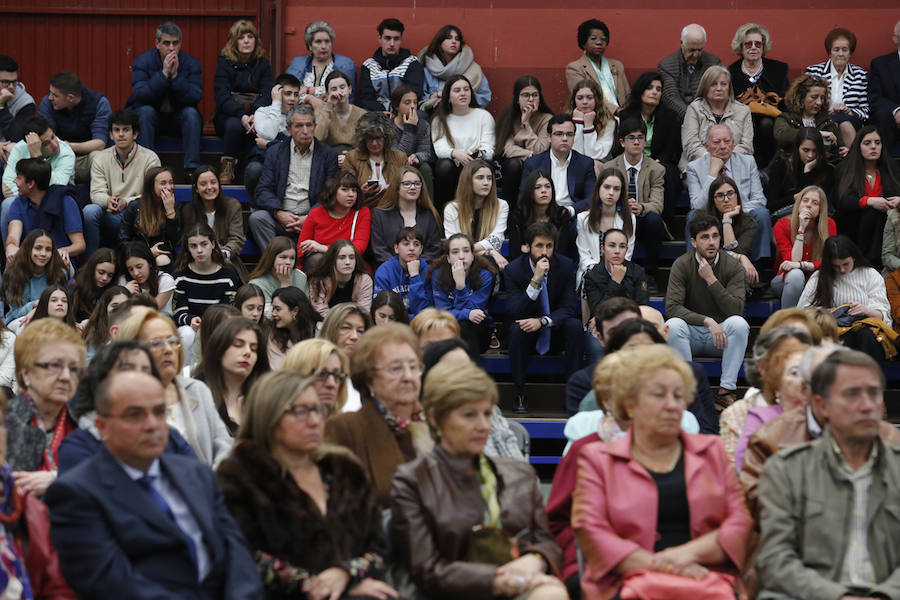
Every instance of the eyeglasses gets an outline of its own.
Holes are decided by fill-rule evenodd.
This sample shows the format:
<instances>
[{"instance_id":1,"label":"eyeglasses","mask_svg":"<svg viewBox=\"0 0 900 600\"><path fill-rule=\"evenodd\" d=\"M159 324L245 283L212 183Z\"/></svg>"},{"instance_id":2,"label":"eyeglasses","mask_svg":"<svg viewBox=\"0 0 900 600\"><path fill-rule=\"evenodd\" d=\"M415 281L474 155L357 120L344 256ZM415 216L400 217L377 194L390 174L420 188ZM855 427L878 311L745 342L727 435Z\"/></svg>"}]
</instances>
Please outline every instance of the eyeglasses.
<instances>
[{"instance_id":1,"label":"eyeglasses","mask_svg":"<svg viewBox=\"0 0 900 600\"><path fill-rule=\"evenodd\" d=\"M347 378L346 374L340 371L333 371L323 370L315 375L317 382L325 383L329 377L332 377L338 386L342 385Z\"/></svg>"},{"instance_id":2,"label":"eyeglasses","mask_svg":"<svg viewBox=\"0 0 900 600\"><path fill-rule=\"evenodd\" d=\"M646 139L644 135L629 135L624 137L624 140L628 142L640 142L645 140Z\"/></svg>"},{"instance_id":3,"label":"eyeglasses","mask_svg":"<svg viewBox=\"0 0 900 600\"><path fill-rule=\"evenodd\" d=\"M385 138L382 136L373 136L366 138L367 143L368 142L384 142Z\"/></svg>"},{"instance_id":4,"label":"eyeglasses","mask_svg":"<svg viewBox=\"0 0 900 600\"><path fill-rule=\"evenodd\" d=\"M540 97L540 93L536 92L532 93L523 92L519 94L519 97L525 99L537 99Z\"/></svg>"},{"instance_id":5,"label":"eyeglasses","mask_svg":"<svg viewBox=\"0 0 900 600\"><path fill-rule=\"evenodd\" d=\"M385 367L376 367L376 369L385 373L389 378L396 379L402 377L407 370L415 377L420 377L423 370L423 365L418 362L412 362L410 363L394 363Z\"/></svg>"},{"instance_id":6,"label":"eyeglasses","mask_svg":"<svg viewBox=\"0 0 900 600\"><path fill-rule=\"evenodd\" d=\"M311 415L315 414L324 419L328 417L331 409L329 405L324 403L319 403L313 406L301 405L292 405L286 409L285 414L289 414L299 420L306 420L308 421Z\"/></svg>"},{"instance_id":7,"label":"eyeglasses","mask_svg":"<svg viewBox=\"0 0 900 600\"><path fill-rule=\"evenodd\" d=\"M763 46L763 41L753 40L751 41L747 41L743 42L743 47L746 48L755 48L753 47L762 48Z\"/></svg>"},{"instance_id":8,"label":"eyeglasses","mask_svg":"<svg viewBox=\"0 0 900 600\"><path fill-rule=\"evenodd\" d=\"M736 192L734 190L730 190L730 191L722 193L723 192L715 193L713 197L717 200L722 200L726 198L728 199L732 199L736 196Z\"/></svg>"},{"instance_id":9,"label":"eyeglasses","mask_svg":"<svg viewBox=\"0 0 900 600\"><path fill-rule=\"evenodd\" d=\"M165 346L169 346L175 349L181 346L181 339L177 336L172 336L170 337L151 340L145 343L154 351L162 349Z\"/></svg>"},{"instance_id":10,"label":"eyeglasses","mask_svg":"<svg viewBox=\"0 0 900 600\"><path fill-rule=\"evenodd\" d=\"M155 406L148 410L143 408L135 407L129 407L119 414L115 414L101 415L107 418L118 418L130 424L135 424L143 423L151 415L156 419L164 421L166 417L167 410L165 404Z\"/></svg>"},{"instance_id":11,"label":"eyeglasses","mask_svg":"<svg viewBox=\"0 0 900 600\"><path fill-rule=\"evenodd\" d=\"M602 36L593 36L593 35L589 37L589 40L596 43L606 44L608 43L608 39L606 37Z\"/></svg>"},{"instance_id":12,"label":"eyeglasses","mask_svg":"<svg viewBox=\"0 0 900 600\"><path fill-rule=\"evenodd\" d=\"M13 79L15 80L0 80L0 86L9 87L14 87L18 84L18 80Z\"/></svg>"},{"instance_id":13,"label":"eyeglasses","mask_svg":"<svg viewBox=\"0 0 900 600\"><path fill-rule=\"evenodd\" d=\"M58 376L62 374L66 368L72 376L78 377L82 371L82 367L78 364L72 363L67 364L60 361L56 361L50 362L35 363L35 366L47 371L54 376Z\"/></svg>"},{"instance_id":14,"label":"eyeglasses","mask_svg":"<svg viewBox=\"0 0 900 600\"><path fill-rule=\"evenodd\" d=\"M421 181L401 181L400 184L401 187L415 189L421 188L423 185Z\"/></svg>"},{"instance_id":15,"label":"eyeglasses","mask_svg":"<svg viewBox=\"0 0 900 600\"><path fill-rule=\"evenodd\" d=\"M551 133L551 136L555 137L559 137L574 138L575 136L575 132L563 131L556 131Z\"/></svg>"}]
</instances>

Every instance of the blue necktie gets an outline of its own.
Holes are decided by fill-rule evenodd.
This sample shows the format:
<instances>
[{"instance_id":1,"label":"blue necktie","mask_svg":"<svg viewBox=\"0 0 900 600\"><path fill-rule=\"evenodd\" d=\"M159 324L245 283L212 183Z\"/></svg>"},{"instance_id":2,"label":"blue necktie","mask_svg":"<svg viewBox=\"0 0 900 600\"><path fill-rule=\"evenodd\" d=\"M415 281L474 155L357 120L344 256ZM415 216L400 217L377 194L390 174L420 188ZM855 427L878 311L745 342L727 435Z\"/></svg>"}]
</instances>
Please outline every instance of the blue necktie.
<instances>
[{"instance_id":1,"label":"blue necktie","mask_svg":"<svg viewBox=\"0 0 900 600\"><path fill-rule=\"evenodd\" d=\"M551 334L550 327L542 327L539 331L538 339L536 345L537 352L542 355L546 354L550 348ZM547 277L545 276L542 282L542 286L539 292L539 299L541 307L542 316L549 316L550 312L549 300L547 288Z\"/></svg>"},{"instance_id":2,"label":"blue necktie","mask_svg":"<svg viewBox=\"0 0 900 600\"><path fill-rule=\"evenodd\" d=\"M145 475L135 480L161 512L171 519L177 528L178 526L174 514L170 506L163 496L152 486L153 482L156 477L149 475ZM195 566L198 564L198 559L195 545L193 539L185 533L184 536L187 541L190 553Z\"/></svg>"}]
</instances>

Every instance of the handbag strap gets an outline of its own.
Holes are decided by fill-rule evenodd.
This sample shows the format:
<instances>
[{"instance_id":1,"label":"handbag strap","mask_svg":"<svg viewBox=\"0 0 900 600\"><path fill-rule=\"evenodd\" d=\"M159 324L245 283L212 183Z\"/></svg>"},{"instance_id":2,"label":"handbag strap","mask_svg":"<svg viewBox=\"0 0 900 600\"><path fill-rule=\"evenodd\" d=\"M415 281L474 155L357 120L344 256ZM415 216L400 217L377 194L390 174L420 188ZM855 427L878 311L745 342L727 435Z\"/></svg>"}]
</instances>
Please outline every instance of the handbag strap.
<instances>
[{"instance_id":1,"label":"handbag strap","mask_svg":"<svg viewBox=\"0 0 900 600\"><path fill-rule=\"evenodd\" d=\"M352 224L351 231L350 241L352 242L355 236L355 231L360 210L356 210L354 216Z\"/></svg>"}]
</instances>

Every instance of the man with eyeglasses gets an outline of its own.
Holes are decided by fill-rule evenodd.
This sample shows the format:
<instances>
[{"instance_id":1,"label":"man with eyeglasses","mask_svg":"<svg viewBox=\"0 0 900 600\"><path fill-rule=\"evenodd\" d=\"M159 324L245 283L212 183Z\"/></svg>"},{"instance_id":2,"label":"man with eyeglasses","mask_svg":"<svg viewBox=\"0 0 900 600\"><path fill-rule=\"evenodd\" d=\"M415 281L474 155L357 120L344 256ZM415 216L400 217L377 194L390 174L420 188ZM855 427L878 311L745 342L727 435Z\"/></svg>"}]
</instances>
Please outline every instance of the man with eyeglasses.
<instances>
[{"instance_id":1,"label":"man with eyeglasses","mask_svg":"<svg viewBox=\"0 0 900 600\"><path fill-rule=\"evenodd\" d=\"M18 80L18 63L8 55L0 55L0 162L6 162L15 143L21 140L24 135L23 129L25 121L35 115L35 100L27 93L24 83Z\"/></svg>"},{"instance_id":2,"label":"man with eyeglasses","mask_svg":"<svg viewBox=\"0 0 900 600\"><path fill-rule=\"evenodd\" d=\"M706 30L698 24L689 24L681 30L681 47L675 52L659 61L658 68L663 84L662 103L677 113L680 122L684 117L688 104L694 99L700 79L708 67L721 64L721 60L716 56L704 50L707 40Z\"/></svg>"},{"instance_id":3,"label":"man with eyeglasses","mask_svg":"<svg viewBox=\"0 0 900 600\"><path fill-rule=\"evenodd\" d=\"M714 125L707 133L705 144L707 152L687 165L686 182L690 198L691 210L688 216L688 226L696 210L706 207L708 200L709 187L716 178L722 176L728 177L735 181L741 198L742 211L752 217L757 222L757 232L753 239L750 256L754 262L771 258L771 250L773 237L771 219L756 163L753 156L734 152L734 138L730 129L724 125Z\"/></svg>"},{"instance_id":4,"label":"man with eyeglasses","mask_svg":"<svg viewBox=\"0 0 900 600\"><path fill-rule=\"evenodd\" d=\"M532 171L539 170L550 172L555 191L555 200L557 204L567 209L573 218L571 222L574 240L574 218L578 213L589 209L596 178L593 159L573 150L575 132L576 128L571 116L567 114L557 114L548 121L547 130L550 135L550 148L546 151L532 156L524 163L521 181L525 182Z\"/></svg>"},{"instance_id":5,"label":"man with eyeglasses","mask_svg":"<svg viewBox=\"0 0 900 600\"><path fill-rule=\"evenodd\" d=\"M71 587L81 597L164 598L205 598L254 599L262 596L262 586L254 562L241 531L225 507L214 473L204 464L195 459L164 453L168 438L165 395L161 382L144 372L116 372L100 385L94 398L98 415L96 422L105 446L97 453L57 479L44 496L51 515L51 537L59 555L60 568Z\"/></svg>"},{"instance_id":6,"label":"man with eyeglasses","mask_svg":"<svg viewBox=\"0 0 900 600\"><path fill-rule=\"evenodd\" d=\"M637 118L624 119L619 127L620 139L624 152L608 164L622 172L625 176L629 209L635 216L637 224L636 239L641 242L645 250L643 265L647 275L648 289L652 292L657 291L655 278L659 254L663 240L666 236L666 229L661 215L664 207L664 198L665 168L655 160L645 155L647 128L643 121Z\"/></svg>"}]
</instances>

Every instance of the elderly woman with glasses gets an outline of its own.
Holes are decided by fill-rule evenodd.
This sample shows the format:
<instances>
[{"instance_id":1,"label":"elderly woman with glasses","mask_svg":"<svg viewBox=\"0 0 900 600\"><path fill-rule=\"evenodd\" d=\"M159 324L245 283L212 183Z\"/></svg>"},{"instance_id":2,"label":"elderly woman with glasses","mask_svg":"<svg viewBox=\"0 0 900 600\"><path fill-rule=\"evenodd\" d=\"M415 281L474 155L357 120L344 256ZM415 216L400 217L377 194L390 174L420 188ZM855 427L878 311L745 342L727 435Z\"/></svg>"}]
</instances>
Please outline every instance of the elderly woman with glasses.
<instances>
[{"instance_id":1,"label":"elderly woman with glasses","mask_svg":"<svg viewBox=\"0 0 900 600\"><path fill-rule=\"evenodd\" d=\"M269 598L306 598L312 600L344 598L393 598L397 593L382 580L384 538L381 517L370 482L363 467L346 449L323 443L325 420L332 408L317 395L315 378L288 370L267 373L253 386L246 400L245 414L233 452L218 466L218 477L225 501L255 553L258 567Z\"/></svg>"},{"instance_id":2,"label":"elderly woman with glasses","mask_svg":"<svg viewBox=\"0 0 900 600\"><path fill-rule=\"evenodd\" d=\"M77 424L66 405L73 397L85 364L86 348L77 330L56 319L46 318L31 322L17 338L14 349L16 376L20 391L10 402L4 416L8 447L7 462L14 472L16 483L23 491L42 496L49 485L56 479L59 460L59 448L64 438L77 429Z\"/></svg>"},{"instance_id":3,"label":"elderly woman with glasses","mask_svg":"<svg viewBox=\"0 0 900 600\"><path fill-rule=\"evenodd\" d=\"M362 405L359 411L337 415L326 422L326 440L347 447L358 457L373 480L378 506L388 508L391 483L397 466L430 452L434 444L429 433L419 402L423 364L417 338L409 327L401 324L388 324L376 327L364 333L354 347L350 364L351 379L354 386L360 392Z\"/></svg>"},{"instance_id":4,"label":"elderly woman with glasses","mask_svg":"<svg viewBox=\"0 0 900 600\"><path fill-rule=\"evenodd\" d=\"M314 377L314 386L321 402L327 404L330 408L328 416L330 417L344 410L348 397L349 360L347 355L333 343L326 339L317 338L303 341L291 348L286 355L281 369L294 371L306 377Z\"/></svg>"},{"instance_id":5,"label":"elderly woman with glasses","mask_svg":"<svg viewBox=\"0 0 900 600\"><path fill-rule=\"evenodd\" d=\"M211 391L204 382L180 375L184 360L184 352L174 324L170 319L152 308L141 306L133 308L129 317L119 325L117 340L138 340L149 347L166 394L166 420L170 428L174 429L186 439L201 461L211 465L217 464L230 450L233 441L216 408Z\"/></svg>"}]
</instances>

